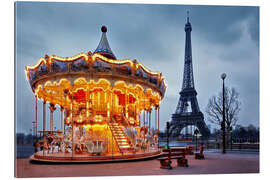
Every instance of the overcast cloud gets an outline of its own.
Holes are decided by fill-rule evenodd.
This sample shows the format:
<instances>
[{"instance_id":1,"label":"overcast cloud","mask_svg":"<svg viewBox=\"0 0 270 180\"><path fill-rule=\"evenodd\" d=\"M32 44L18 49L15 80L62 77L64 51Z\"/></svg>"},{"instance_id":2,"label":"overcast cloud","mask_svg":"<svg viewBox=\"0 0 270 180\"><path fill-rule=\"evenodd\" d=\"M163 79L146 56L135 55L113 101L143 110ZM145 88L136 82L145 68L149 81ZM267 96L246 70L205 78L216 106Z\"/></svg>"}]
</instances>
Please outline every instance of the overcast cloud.
<instances>
[{"instance_id":1,"label":"overcast cloud","mask_svg":"<svg viewBox=\"0 0 270 180\"><path fill-rule=\"evenodd\" d=\"M249 124L259 126L259 7L201 6L169 5L111 4L77 3L63 3L17 2L16 7L16 72L17 100L16 104L17 132L29 132L35 117L35 98L25 77L24 69L26 65L34 65L41 56L54 54L63 57L75 55L82 52L94 51L98 44L101 36L100 27L105 24L108 28L107 35L111 48L118 59L136 59L152 70L162 72L165 77L168 87L161 105L161 130L165 127L166 121L170 120L171 115L175 110L178 100L183 76L185 35L184 28L186 20L186 11L190 10L190 21L192 25L192 39L193 67L195 83L195 87L198 93L197 97L201 111L204 112L209 98L221 90L222 84L220 77L221 73L226 72L227 77L225 82L227 86L236 88L239 93L242 104L238 123L245 126ZM42 105L39 101L38 116L39 124L42 120ZM54 115L54 120L61 117L58 109ZM209 123L205 113L205 122ZM56 127L60 127L58 122Z\"/></svg>"}]
</instances>

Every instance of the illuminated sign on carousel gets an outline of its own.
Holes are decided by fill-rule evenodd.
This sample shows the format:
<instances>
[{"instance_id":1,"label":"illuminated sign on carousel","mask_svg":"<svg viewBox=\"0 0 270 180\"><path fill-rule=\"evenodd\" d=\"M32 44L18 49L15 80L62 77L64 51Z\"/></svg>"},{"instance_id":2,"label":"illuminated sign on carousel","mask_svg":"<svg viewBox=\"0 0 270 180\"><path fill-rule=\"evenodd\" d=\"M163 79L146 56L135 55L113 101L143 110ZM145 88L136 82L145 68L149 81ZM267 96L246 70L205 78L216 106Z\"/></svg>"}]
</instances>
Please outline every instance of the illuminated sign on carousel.
<instances>
[{"instance_id":1,"label":"illuminated sign on carousel","mask_svg":"<svg viewBox=\"0 0 270 180\"><path fill-rule=\"evenodd\" d=\"M92 155L95 159L103 157L112 156L126 159L143 157L147 156L147 152L151 156L159 151L158 146L159 116L159 105L164 96L167 87L164 78L160 72L153 72L140 63L136 60L117 60L110 47L106 35L107 29L104 25L102 28L102 36L98 46L94 53L81 53L73 57L59 57L54 55L42 57L35 66L26 66L26 76L37 99L43 101L43 130L42 147L45 143L43 150L34 154L31 158L35 160L45 160L53 157L57 161L63 157L68 158L69 157L76 158L78 154L87 161L91 161ZM61 111L61 129L58 131L63 133L54 134L53 127L53 113L58 106ZM50 127L46 131L46 104L49 103L50 115ZM154 110L155 116L153 124L151 122L151 114ZM46 145L54 148L46 148Z\"/></svg>"}]
</instances>

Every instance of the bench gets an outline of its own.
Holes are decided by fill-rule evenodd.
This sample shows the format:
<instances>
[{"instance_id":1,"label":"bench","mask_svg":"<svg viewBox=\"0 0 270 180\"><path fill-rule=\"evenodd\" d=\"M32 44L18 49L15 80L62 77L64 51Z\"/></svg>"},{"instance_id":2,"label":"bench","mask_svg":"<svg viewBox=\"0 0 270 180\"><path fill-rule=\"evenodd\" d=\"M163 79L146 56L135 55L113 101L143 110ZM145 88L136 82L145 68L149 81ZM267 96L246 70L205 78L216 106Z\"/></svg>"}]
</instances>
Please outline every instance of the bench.
<instances>
[{"instance_id":1,"label":"bench","mask_svg":"<svg viewBox=\"0 0 270 180\"><path fill-rule=\"evenodd\" d=\"M184 158L184 156L171 156L170 158L168 157L161 157L156 160L159 160L160 162L160 166L161 164L160 168L165 169L172 169L171 165L172 161L170 160L175 159L177 159L177 166L182 167L188 167L188 163L187 159Z\"/></svg>"},{"instance_id":2,"label":"bench","mask_svg":"<svg viewBox=\"0 0 270 180\"><path fill-rule=\"evenodd\" d=\"M174 159L177 159L177 166L182 167L188 167L188 162L186 158L185 157L187 153L186 152L185 148L180 148L182 149L164 149L161 157L156 160L159 160L160 162L160 168L167 169L172 169L171 165L172 161L170 160Z\"/></svg>"}]
</instances>

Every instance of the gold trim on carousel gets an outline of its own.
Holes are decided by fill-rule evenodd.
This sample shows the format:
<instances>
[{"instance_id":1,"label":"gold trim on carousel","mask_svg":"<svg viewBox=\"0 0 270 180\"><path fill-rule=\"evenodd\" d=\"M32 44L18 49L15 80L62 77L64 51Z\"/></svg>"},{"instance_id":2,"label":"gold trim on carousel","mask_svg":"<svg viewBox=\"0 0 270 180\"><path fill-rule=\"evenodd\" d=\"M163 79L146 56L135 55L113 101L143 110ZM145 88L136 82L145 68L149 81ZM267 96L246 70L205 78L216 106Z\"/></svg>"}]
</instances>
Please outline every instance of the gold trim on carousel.
<instances>
[{"instance_id":1,"label":"gold trim on carousel","mask_svg":"<svg viewBox=\"0 0 270 180\"><path fill-rule=\"evenodd\" d=\"M72 92L76 92L79 89L86 89L90 90L101 89L105 92L108 91L112 91L117 90L121 92L122 93L126 93L126 90L128 90L128 94L132 94L133 96L138 98L138 96L144 99L151 99L155 102L149 103L153 105L155 104L159 104L161 100L161 97L159 93L155 91L150 88L144 89L141 85L137 84L134 86L130 85L132 84L127 85L124 81L117 81L115 82L116 86L111 85L110 81L109 81L105 79L100 79L99 81L95 82L94 80L90 80L90 82L84 81L87 83L85 84L76 84L75 82L73 86L71 85L69 80L65 79L61 79L58 83L56 81L50 82L52 81L48 81L43 85L45 86L39 85L35 91L35 95L36 95L38 99L42 99L46 101L48 101L56 105L60 105L64 106L64 104L69 103L70 103L70 99L65 99L63 95L64 94L63 90L67 88L68 90L69 88ZM69 87L64 87L60 85L64 82L70 85ZM107 88L104 88L102 84L103 84L106 83ZM79 78L74 81L81 79ZM52 93L54 92L59 92L57 93ZM122 89L125 88L125 90ZM83 79L85 78L80 78Z\"/></svg>"},{"instance_id":2,"label":"gold trim on carousel","mask_svg":"<svg viewBox=\"0 0 270 180\"><path fill-rule=\"evenodd\" d=\"M110 59L105 57L100 54L96 53L91 56L93 58L88 58L90 57L86 54L84 53L80 53L76 55L71 57L62 57L54 55L49 56L47 61L44 57L41 57L38 62L38 63L32 66L26 66L26 71L33 70L40 66L42 62L45 64L50 64L54 61L52 60L58 60L64 62L70 62L78 59L82 57L84 57L84 61L86 62L91 60L94 62L99 58L104 61L113 64L123 64L127 63L134 67L135 65L135 70L136 70L140 67L148 73L152 75L158 75L160 78L161 74L160 72L154 72L145 67L142 63L137 62L136 64L131 60L130 59L116 60Z\"/></svg>"}]
</instances>

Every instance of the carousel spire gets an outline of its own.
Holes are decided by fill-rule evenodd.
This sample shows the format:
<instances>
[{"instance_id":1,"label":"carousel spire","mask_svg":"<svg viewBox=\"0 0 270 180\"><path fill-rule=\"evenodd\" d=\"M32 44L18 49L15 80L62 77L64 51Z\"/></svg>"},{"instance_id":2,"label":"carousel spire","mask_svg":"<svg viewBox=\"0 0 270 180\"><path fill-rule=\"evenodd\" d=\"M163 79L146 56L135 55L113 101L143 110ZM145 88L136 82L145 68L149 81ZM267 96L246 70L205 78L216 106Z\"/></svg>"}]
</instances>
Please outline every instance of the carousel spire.
<instances>
[{"instance_id":1,"label":"carousel spire","mask_svg":"<svg viewBox=\"0 0 270 180\"><path fill-rule=\"evenodd\" d=\"M115 59L116 61L116 58L112 51L110 47L106 36L107 28L106 26L102 26L102 28L101 26L102 36L98 46L94 52L94 53L98 53L106 57L111 59Z\"/></svg>"}]
</instances>

